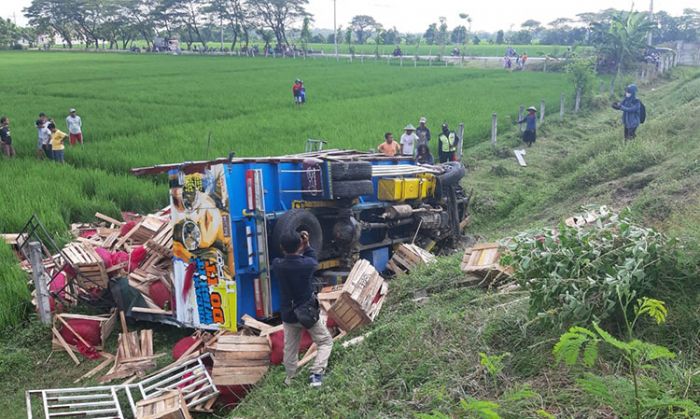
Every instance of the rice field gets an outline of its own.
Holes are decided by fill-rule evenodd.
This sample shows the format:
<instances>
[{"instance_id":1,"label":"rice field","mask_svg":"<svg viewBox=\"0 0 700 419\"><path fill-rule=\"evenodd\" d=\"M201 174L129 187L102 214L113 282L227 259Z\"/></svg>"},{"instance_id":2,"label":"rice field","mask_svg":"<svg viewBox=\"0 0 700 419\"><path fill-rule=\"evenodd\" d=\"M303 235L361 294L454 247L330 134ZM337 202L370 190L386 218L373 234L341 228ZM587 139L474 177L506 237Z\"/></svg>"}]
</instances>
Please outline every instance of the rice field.
<instances>
[{"instance_id":1,"label":"rice field","mask_svg":"<svg viewBox=\"0 0 700 419\"><path fill-rule=\"evenodd\" d=\"M264 156L302 151L307 138L326 139L331 147L366 150L378 146L386 130L399 134L403 126L425 115L434 133L445 120L455 128L460 121L465 122L465 142L469 145L488 140L492 112L499 114L499 129L507 129L520 104L557 103L561 91L570 94L572 89L564 74L463 69L456 67L400 67L398 63L349 61L191 56L71 53L4 52L0 54L0 114L9 116L18 157L15 161L0 160L0 232L17 232L35 212L53 232L63 233L71 222L90 220L96 211L118 216L119 209L149 211L167 204L167 187L158 179L141 179L128 175L130 167L220 157L234 150L238 156ZM83 119L85 146L67 147L65 167L35 159L36 133L34 122L41 111L56 119L59 129L65 129L65 117L72 106ZM308 103L300 109L292 105L291 84L295 78L302 78L306 83ZM0 277L10 277L11 255L0 251Z\"/></svg>"}]
</instances>

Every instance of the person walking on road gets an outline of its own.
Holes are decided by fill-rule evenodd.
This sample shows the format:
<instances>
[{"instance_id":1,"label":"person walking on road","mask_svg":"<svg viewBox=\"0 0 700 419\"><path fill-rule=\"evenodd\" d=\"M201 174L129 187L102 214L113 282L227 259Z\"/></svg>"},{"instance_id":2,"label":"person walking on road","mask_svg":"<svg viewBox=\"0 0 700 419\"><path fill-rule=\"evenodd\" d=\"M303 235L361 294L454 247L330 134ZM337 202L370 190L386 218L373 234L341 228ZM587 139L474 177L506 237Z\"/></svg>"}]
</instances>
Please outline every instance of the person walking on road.
<instances>
[{"instance_id":1,"label":"person walking on road","mask_svg":"<svg viewBox=\"0 0 700 419\"><path fill-rule=\"evenodd\" d=\"M407 156L413 156L415 148L419 139L419 138L415 133L415 128L412 124L408 124L404 129L404 134L402 134L400 141L402 155Z\"/></svg>"},{"instance_id":2,"label":"person walking on road","mask_svg":"<svg viewBox=\"0 0 700 419\"><path fill-rule=\"evenodd\" d=\"M389 157L393 157L400 153L401 149L400 145L394 141L393 134L390 132L386 132L384 138L386 140L377 147L378 151Z\"/></svg>"},{"instance_id":3,"label":"person walking on road","mask_svg":"<svg viewBox=\"0 0 700 419\"><path fill-rule=\"evenodd\" d=\"M642 105L640 100L636 96L638 89L635 84L630 84L625 90L625 97L622 102L613 104L613 108L614 108L623 112L622 119L624 127L624 140L633 140L636 136L636 131L641 122L641 111Z\"/></svg>"},{"instance_id":4,"label":"person walking on road","mask_svg":"<svg viewBox=\"0 0 700 419\"><path fill-rule=\"evenodd\" d=\"M68 130L70 135L69 139L71 145L75 145L78 141L82 146L83 142L82 125L81 117L76 114L76 109L72 108L69 111L69 115L66 119Z\"/></svg>"},{"instance_id":5,"label":"person walking on road","mask_svg":"<svg viewBox=\"0 0 700 419\"><path fill-rule=\"evenodd\" d=\"M304 328L308 331L317 347L317 356L311 369L310 386L319 388L322 384L323 376L332 350L333 340L322 319L318 317L319 304L316 295L313 275L318 265L316 252L311 246L309 233L305 231L298 232L292 231L281 236L280 244L284 257L275 259L272 266L272 270L279 279L281 299L281 305L280 309L284 331L284 351L283 362L286 372L285 384L290 386L297 373L299 348L301 338ZM315 315L307 316L308 311L313 311ZM304 324L311 320L312 324Z\"/></svg>"},{"instance_id":6,"label":"person walking on road","mask_svg":"<svg viewBox=\"0 0 700 419\"><path fill-rule=\"evenodd\" d=\"M2 147L2 151L5 156L9 158L15 157L16 154L12 144L12 140L10 128L10 119L3 115L0 119L0 140Z\"/></svg>"},{"instance_id":7,"label":"person walking on road","mask_svg":"<svg viewBox=\"0 0 700 419\"><path fill-rule=\"evenodd\" d=\"M64 142L68 135L61 131L57 129L55 123L49 123L48 128L51 132L50 141L51 148L54 161L63 165L64 161Z\"/></svg>"},{"instance_id":8,"label":"person walking on road","mask_svg":"<svg viewBox=\"0 0 700 419\"><path fill-rule=\"evenodd\" d=\"M530 148L536 140L536 127L537 119L536 115L537 109L533 106L527 108L528 114L518 121L518 124L526 123L526 127L523 133L522 139Z\"/></svg>"},{"instance_id":9,"label":"person walking on road","mask_svg":"<svg viewBox=\"0 0 700 419\"><path fill-rule=\"evenodd\" d=\"M442 131L440 135L438 140L439 154L439 159L440 163L444 163L449 161L453 161L455 157L456 145L456 136L454 132L450 131L447 123L442 124Z\"/></svg>"},{"instance_id":10,"label":"person walking on road","mask_svg":"<svg viewBox=\"0 0 700 419\"><path fill-rule=\"evenodd\" d=\"M427 120L425 117L421 117L419 121L419 125L416 130L416 134L419 140L417 145L419 146L423 144L429 145L431 138L431 134L430 129L426 126Z\"/></svg>"}]
</instances>

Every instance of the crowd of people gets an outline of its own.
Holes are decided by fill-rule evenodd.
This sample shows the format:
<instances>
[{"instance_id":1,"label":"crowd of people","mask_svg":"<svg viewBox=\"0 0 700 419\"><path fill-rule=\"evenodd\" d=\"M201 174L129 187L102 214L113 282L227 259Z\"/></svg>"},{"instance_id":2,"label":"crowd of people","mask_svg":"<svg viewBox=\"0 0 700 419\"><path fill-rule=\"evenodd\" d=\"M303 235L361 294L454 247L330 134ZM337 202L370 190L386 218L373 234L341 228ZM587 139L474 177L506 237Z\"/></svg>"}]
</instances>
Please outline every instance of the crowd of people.
<instances>
[{"instance_id":1,"label":"crowd of people","mask_svg":"<svg viewBox=\"0 0 700 419\"><path fill-rule=\"evenodd\" d=\"M504 69L511 70L516 69L520 70L524 70L526 66L528 59L527 51L520 55L514 48L510 47L506 51L504 56L503 63Z\"/></svg>"},{"instance_id":2,"label":"crowd of people","mask_svg":"<svg viewBox=\"0 0 700 419\"><path fill-rule=\"evenodd\" d=\"M393 133L389 132L385 133L383 142L378 145L377 150L384 155L391 157L399 156L414 157L418 163L425 164L435 164L435 159L431 151L430 143L432 136L425 117L421 117L417 128L410 124L404 127L403 132L398 142L394 138ZM458 139L454 131L451 131L447 123L443 123L437 141L438 161L442 163L456 160L457 156Z\"/></svg>"},{"instance_id":3,"label":"crowd of people","mask_svg":"<svg viewBox=\"0 0 700 419\"><path fill-rule=\"evenodd\" d=\"M40 113L38 118L35 123L37 131L37 141L36 154L38 159L46 159L60 163L64 163L65 157L65 147L66 139L72 145L83 144L82 119L77 115L76 109L71 108L68 115L65 120L68 134L58 129L55 120L49 117L43 112ZM11 158L16 156L16 152L13 146L13 141L10 126L10 118L3 115L0 119L0 141L2 145L2 152L5 157Z\"/></svg>"}]
</instances>

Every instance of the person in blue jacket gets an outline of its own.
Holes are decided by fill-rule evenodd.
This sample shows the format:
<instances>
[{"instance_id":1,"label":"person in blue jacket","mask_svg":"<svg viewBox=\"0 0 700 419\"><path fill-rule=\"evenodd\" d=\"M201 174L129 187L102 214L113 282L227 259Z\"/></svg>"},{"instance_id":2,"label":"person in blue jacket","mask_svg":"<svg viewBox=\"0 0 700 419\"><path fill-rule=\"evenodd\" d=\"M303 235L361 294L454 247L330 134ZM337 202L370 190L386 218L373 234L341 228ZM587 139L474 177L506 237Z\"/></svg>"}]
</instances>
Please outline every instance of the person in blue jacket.
<instances>
[{"instance_id":1,"label":"person in blue jacket","mask_svg":"<svg viewBox=\"0 0 700 419\"><path fill-rule=\"evenodd\" d=\"M624 127L624 136L625 140L630 140L635 138L637 128L640 124L641 106L641 102L636 96L638 89L635 84L630 84L625 90L625 98L613 108L623 111L622 120Z\"/></svg>"},{"instance_id":2,"label":"person in blue jacket","mask_svg":"<svg viewBox=\"0 0 700 419\"><path fill-rule=\"evenodd\" d=\"M537 119L536 114L537 110L533 105L527 109L528 113L525 117L518 121L519 124L525 123L526 125L524 132L522 137L524 142L530 147L536 140L536 131Z\"/></svg>"}]
</instances>

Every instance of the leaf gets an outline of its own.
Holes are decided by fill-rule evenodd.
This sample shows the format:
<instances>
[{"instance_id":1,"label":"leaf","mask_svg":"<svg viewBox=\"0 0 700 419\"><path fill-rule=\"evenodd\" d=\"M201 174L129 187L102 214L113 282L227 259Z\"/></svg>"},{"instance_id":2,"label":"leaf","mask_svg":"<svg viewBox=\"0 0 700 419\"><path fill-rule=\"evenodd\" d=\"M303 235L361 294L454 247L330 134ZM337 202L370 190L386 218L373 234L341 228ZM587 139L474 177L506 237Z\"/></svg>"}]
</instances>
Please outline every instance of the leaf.
<instances>
[{"instance_id":1,"label":"leaf","mask_svg":"<svg viewBox=\"0 0 700 419\"><path fill-rule=\"evenodd\" d=\"M460 400L460 404L462 408L466 412L477 414L479 416L484 419L501 419L500 415L496 411L500 406L499 404L492 402L488 401L476 400L469 400L471 401Z\"/></svg>"},{"instance_id":2,"label":"leaf","mask_svg":"<svg viewBox=\"0 0 700 419\"><path fill-rule=\"evenodd\" d=\"M596 331L604 341L612 346L625 352L630 352L632 347L628 344L615 338L607 332L598 326L597 322L593 322L593 326Z\"/></svg>"},{"instance_id":3,"label":"leaf","mask_svg":"<svg viewBox=\"0 0 700 419\"><path fill-rule=\"evenodd\" d=\"M577 361L582 347L587 341L596 339L595 335L587 329L580 327L571 327L569 331L560 336L559 340L555 345L553 349L553 354L558 365L563 360L568 365L574 365Z\"/></svg>"},{"instance_id":4,"label":"leaf","mask_svg":"<svg viewBox=\"0 0 700 419\"><path fill-rule=\"evenodd\" d=\"M635 309L635 314L638 316L642 314L647 314L656 321L659 325L665 322L668 311L663 301L645 297L641 299L637 300L637 306Z\"/></svg>"},{"instance_id":5,"label":"leaf","mask_svg":"<svg viewBox=\"0 0 700 419\"><path fill-rule=\"evenodd\" d=\"M633 350L639 354L645 359L651 361L659 359L675 359L675 354L665 347L651 343L641 341L636 339L629 343L629 345Z\"/></svg>"},{"instance_id":6,"label":"leaf","mask_svg":"<svg viewBox=\"0 0 700 419\"><path fill-rule=\"evenodd\" d=\"M584 350L583 357L583 363L588 367L592 367L595 363L598 357L598 340L592 339L587 342Z\"/></svg>"},{"instance_id":7,"label":"leaf","mask_svg":"<svg viewBox=\"0 0 700 419\"><path fill-rule=\"evenodd\" d=\"M552 414L542 409L538 409L536 412L537 415L544 418L549 419L556 419L556 417Z\"/></svg>"}]
</instances>

